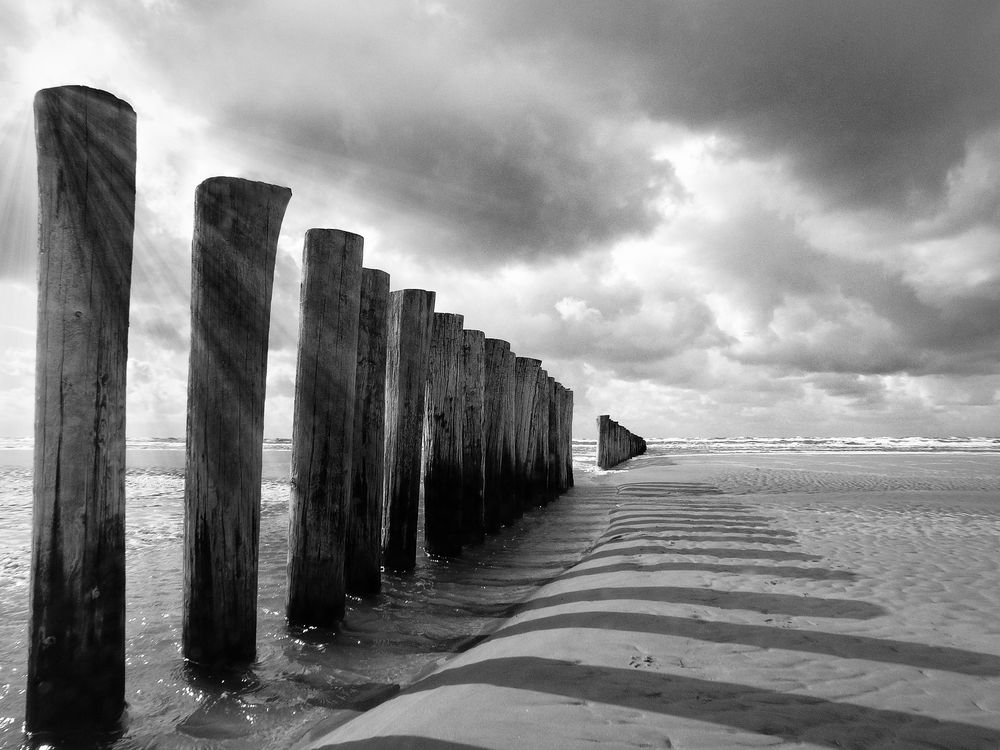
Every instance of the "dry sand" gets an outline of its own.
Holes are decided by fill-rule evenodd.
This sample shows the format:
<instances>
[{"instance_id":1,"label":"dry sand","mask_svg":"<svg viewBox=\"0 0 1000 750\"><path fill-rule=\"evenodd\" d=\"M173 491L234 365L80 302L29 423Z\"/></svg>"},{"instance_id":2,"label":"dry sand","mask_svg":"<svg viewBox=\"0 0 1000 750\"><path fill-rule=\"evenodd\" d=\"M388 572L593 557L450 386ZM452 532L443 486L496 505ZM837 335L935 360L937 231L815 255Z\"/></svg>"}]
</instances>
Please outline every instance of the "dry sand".
<instances>
[{"instance_id":1,"label":"dry sand","mask_svg":"<svg viewBox=\"0 0 1000 750\"><path fill-rule=\"evenodd\" d=\"M713 456L631 462L630 468L587 480L576 492L607 497L609 528L578 564L536 593L520 612L488 639L389 701L324 734L315 731L302 744L314 748L830 748L1000 748L1000 459L995 456Z\"/></svg>"}]
</instances>

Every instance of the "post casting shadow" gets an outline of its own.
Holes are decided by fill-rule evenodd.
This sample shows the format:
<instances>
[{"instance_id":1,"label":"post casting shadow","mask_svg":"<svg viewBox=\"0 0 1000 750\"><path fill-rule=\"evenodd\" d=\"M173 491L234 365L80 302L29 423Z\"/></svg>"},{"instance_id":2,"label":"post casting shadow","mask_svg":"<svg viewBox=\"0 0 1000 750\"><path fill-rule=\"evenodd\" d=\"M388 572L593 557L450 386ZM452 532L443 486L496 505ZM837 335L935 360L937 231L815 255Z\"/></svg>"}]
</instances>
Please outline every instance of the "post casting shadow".
<instances>
[{"instance_id":1,"label":"post casting shadow","mask_svg":"<svg viewBox=\"0 0 1000 750\"><path fill-rule=\"evenodd\" d=\"M775 519L765 516L748 514L744 515L737 514L727 511L726 513L690 512L677 512L650 514L645 514L641 516L626 516L612 515L610 523L612 527L655 523L668 523L687 522L731 524L748 526L767 525Z\"/></svg>"},{"instance_id":2,"label":"post casting shadow","mask_svg":"<svg viewBox=\"0 0 1000 750\"><path fill-rule=\"evenodd\" d=\"M646 483L630 483L616 486L618 494L632 495L663 494L708 495L718 495L723 493L717 486L701 483L669 482L650 482Z\"/></svg>"},{"instance_id":3,"label":"post casting shadow","mask_svg":"<svg viewBox=\"0 0 1000 750\"><path fill-rule=\"evenodd\" d=\"M790 538L798 536L795 532L785 530L765 528L760 526L728 525L706 525L690 524L686 522L660 522L655 525L637 525L635 530L654 530L658 532L667 531L692 532L740 533ZM607 533L613 531L630 531L625 525L610 526Z\"/></svg>"},{"instance_id":4,"label":"post casting shadow","mask_svg":"<svg viewBox=\"0 0 1000 750\"><path fill-rule=\"evenodd\" d=\"M961 722L944 720L898 711L872 708L752 686L673 675L645 670L590 665L533 657L514 657L487 660L442 671L415 685L412 692L428 691L442 686L486 684L499 687L535 691L713 723L796 742L817 744L830 747L859 746L864 738L878 737L881 744L893 739L910 747L987 748L1000 744L1000 731Z\"/></svg>"},{"instance_id":5,"label":"post casting shadow","mask_svg":"<svg viewBox=\"0 0 1000 750\"><path fill-rule=\"evenodd\" d=\"M750 513L750 508L745 505L741 505L726 503L708 503L700 501L674 501L658 503L647 503L632 505L622 503L616 506L610 513L617 516L640 515L663 513L668 513L675 510L693 510L716 511L728 513Z\"/></svg>"},{"instance_id":6,"label":"post casting shadow","mask_svg":"<svg viewBox=\"0 0 1000 750\"><path fill-rule=\"evenodd\" d=\"M510 624L492 635L490 640L535 632L568 628L595 629L646 633L695 639L709 642L750 645L766 649L772 648L912 666L919 669L933 669L969 675L1000 676L1000 657L961 649L894 640L800 629L704 620L682 617L634 613L589 610L536 618Z\"/></svg>"},{"instance_id":7,"label":"post casting shadow","mask_svg":"<svg viewBox=\"0 0 1000 750\"><path fill-rule=\"evenodd\" d=\"M715 608L747 610L770 614L851 619L869 619L889 613L883 607L859 600L839 599L777 593L745 592L692 587L658 586L641 587L612 587L587 589L534 598L523 606L522 611L532 611L549 607L578 603L632 600L651 602L701 605Z\"/></svg>"},{"instance_id":8,"label":"post casting shadow","mask_svg":"<svg viewBox=\"0 0 1000 750\"><path fill-rule=\"evenodd\" d=\"M623 562L614 564L582 568L576 567L561 575L559 580L566 580L587 576L626 572L654 573L680 571L699 571L740 575L753 574L783 578L797 578L819 580L839 580L854 581L858 579L857 574L846 570L790 566L772 566L766 565L709 563L682 561L645 564L633 562Z\"/></svg>"},{"instance_id":9,"label":"post casting shadow","mask_svg":"<svg viewBox=\"0 0 1000 750\"><path fill-rule=\"evenodd\" d=\"M726 548L675 548L663 545L636 545L611 549L601 548L590 553L581 559L581 563L599 559L646 554L671 555L689 555L710 556L727 559L769 559L779 561L817 561L822 560L821 556L796 552Z\"/></svg>"},{"instance_id":10,"label":"post casting shadow","mask_svg":"<svg viewBox=\"0 0 1000 750\"><path fill-rule=\"evenodd\" d=\"M641 530L619 532L615 530L607 532L616 534L612 536L601 536L602 542L608 542L625 540L634 541L642 539L659 541L712 542L731 542L754 543L777 545L793 545L797 544L796 540L785 537L769 537L751 534L735 535L692 535L662 534L655 527Z\"/></svg>"},{"instance_id":11,"label":"post casting shadow","mask_svg":"<svg viewBox=\"0 0 1000 750\"><path fill-rule=\"evenodd\" d=\"M375 737L315 746L311 746L311 750L486 750L481 746L413 735L381 735Z\"/></svg>"}]
</instances>

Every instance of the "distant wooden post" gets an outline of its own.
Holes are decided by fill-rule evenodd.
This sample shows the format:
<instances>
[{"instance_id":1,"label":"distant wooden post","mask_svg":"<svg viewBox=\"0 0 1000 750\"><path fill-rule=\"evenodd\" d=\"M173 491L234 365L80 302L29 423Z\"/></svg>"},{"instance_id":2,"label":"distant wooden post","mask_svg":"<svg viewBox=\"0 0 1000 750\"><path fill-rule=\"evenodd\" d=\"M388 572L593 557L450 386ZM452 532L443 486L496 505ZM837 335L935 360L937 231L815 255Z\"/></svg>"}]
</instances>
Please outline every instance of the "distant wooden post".
<instances>
[{"instance_id":1,"label":"distant wooden post","mask_svg":"<svg viewBox=\"0 0 1000 750\"><path fill-rule=\"evenodd\" d=\"M461 514L463 535L463 544L468 545L481 543L485 537L484 522L484 382L485 333L475 330L464 330L463 335L464 409L462 469L463 473L462 492L463 501Z\"/></svg>"},{"instance_id":2,"label":"distant wooden post","mask_svg":"<svg viewBox=\"0 0 1000 750\"><path fill-rule=\"evenodd\" d=\"M536 418L535 402L541 361L537 359L517 357L515 361L515 464L516 468L514 514L511 518L504 518L505 523L521 515L524 509L534 506L531 483L534 461L532 425Z\"/></svg>"},{"instance_id":3,"label":"distant wooden post","mask_svg":"<svg viewBox=\"0 0 1000 750\"><path fill-rule=\"evenodd\" d=\"M514 414L515 392L515 357L508 342L488 337L485 341L484 383L484 528L487 533L496 533L506 520L513 517L515 462L515 425Z\"/></svg>"},{"instance_id":4,"label":"distant wooden post","mask_svg":"<svg viewBox=\"0 0 1000 750\"><path fill-rule=\"evenodd\" d=\"M610 460L610 452L611 424L609 415L599 415L597 422L598 435L597 448L597 464L599 468L607 468L611 465Z\"/></svg>"},{"instance_id":5,"label":"distant wooden post","mask_svg":"<svg viewBox=\"0 0 1000 750\"><path fill-rule=\"evenodd\" d=\"M202 182L196 190L191 299L191 350L189 363L185 503L183 654L190 661L206 664L232 664L253 662L255 655L259 522L262 469L263 416L273 272L280 224L292 192L287 188L235 178L217 177Z\"/></svg>"},{"instance_id":6,"label":"distant wooden post","mask_svg":"<svg viewBox=\"0 0 1000 750\"><path fill-rule=\"evenodd\" d=\"M391 293L388 313L385 412L385 468L383 502L383 563L388 570L409 571L415 567L418 514L421 485L421 455L429 349L432 330L435 292L416 289L406 289Z\"/></svg>"},{"instance_id":7,"label":"distant wooden post","mask_svg":"<svg viewBox=\"0 0 1000 750\"><path fill-rule=\"evenodd\" d=\"M382 496L384 473L386 346L390 278L384 271L365 268L362 272L357 359L351 493L345 547L345 580L347 592L361 597L377 594L381 588L381 559Z\"/></svg>"},{"instance_id":8,"label":"distant wooden post","mask_svg":"<svg viewBox=\"0 0 1000 750\"><path fill-rule=\"evenodd\" d=\"M29 732L102 730L114 727L124 708L125 652L125 556L124 505L126 365L135 199L136 115L130 105L106 92L76 85L38 91L34 103L38 163L39 221L38 314L35 406L34 499L26 708L26 727Z\"/></svg>"},{"instance_id":9,"label":"distant wooden post","mask_svg":"<svg viewBox=\"0 0 1000 750\"><path fill-rule=\"evenodd\" d=\"M363 237L337 229L309 229L305 235L301 289L299 340L293 415L288 550L286 615L292 624L332 627L345 615L345 571L346 519L350 486L353 442Z\"/></svg>"},{"instance_id":10,"label":"distant wooden post","mask_svg":"<svg viewBox=\"0 0 1000 750\"><path fill-rule=\"evenodd\" d=\"M572 389L567 389L565 396L565 409L566 431L565 437L566 445L565 453L567 480L567 487L570 488L574 486L572 432L573 420L574 396Z\"/></svg>"},{"instance_id":11,"label":"distant wooden post","mask_svg":"<svg viewBox=\"0 0 1000 750\"><path fill-rule=\"evenodd\" d=\"M464 413L463 398L465 382L463 370L463 316L449 313L434 313L434 318L429 361L423 446L423 494L425 521L425 542L427 553L433 556L453 557L461 555L462 539L462 466Z\"/></svg>"}]
</instances>

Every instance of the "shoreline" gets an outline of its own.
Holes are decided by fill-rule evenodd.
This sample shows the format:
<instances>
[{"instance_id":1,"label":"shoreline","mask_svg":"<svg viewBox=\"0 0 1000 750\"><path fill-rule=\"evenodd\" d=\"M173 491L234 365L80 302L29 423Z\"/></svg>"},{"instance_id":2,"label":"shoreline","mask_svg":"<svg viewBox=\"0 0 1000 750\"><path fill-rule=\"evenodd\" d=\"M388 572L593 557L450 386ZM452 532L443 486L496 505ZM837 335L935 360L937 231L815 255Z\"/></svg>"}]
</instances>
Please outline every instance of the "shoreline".
<instances>
[{"instance_id":1,"label":"shoreline","mask_svg":"<svg viewBox=\"0 0 1000 750\"><path fill-rule=\"evenodd\" d=\"M581 561L538 590L493 634L387 701L324 733L314 727L294 748L318 748L685 747L915 747L992 748L1000 746L1000 594L996 540L1000 527L1000 502L994 488L1000 461L984 458L977 491L927 465L902 475L903 465L875 475L847 465L857 458L805 457L782 469L788 457L725 456L711 460L686 455L642 460L585 481L607 492L610 527ZM790 479L800 480L807 491L769 491ZM740 486L755 474L765 480Z\"/></svg>"}]
</instances>

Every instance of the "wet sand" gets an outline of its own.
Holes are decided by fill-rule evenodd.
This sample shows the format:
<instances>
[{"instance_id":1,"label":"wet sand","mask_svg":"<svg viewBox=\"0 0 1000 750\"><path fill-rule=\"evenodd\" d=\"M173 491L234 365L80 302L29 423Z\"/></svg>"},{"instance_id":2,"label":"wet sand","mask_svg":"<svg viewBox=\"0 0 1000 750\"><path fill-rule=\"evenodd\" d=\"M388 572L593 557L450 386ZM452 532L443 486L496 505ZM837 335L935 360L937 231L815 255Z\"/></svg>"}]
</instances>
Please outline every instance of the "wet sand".
<instances>
[{"instance_id":1,"label":"wet sand","mask_svg":"<svg viewBox=\"0 0 1000 750\"><path fill-rule=\"evenodd\" d=\"M328 732L320 726L303 739L299 747L382 748L668 748L1000 748L1000 457L964 455L800 455L708 456L632 461L625 470L578 480L577 493L607 504L608 529L575 566L541 589L495 634L387 702Z\"/></svg>"}]
</instances>

